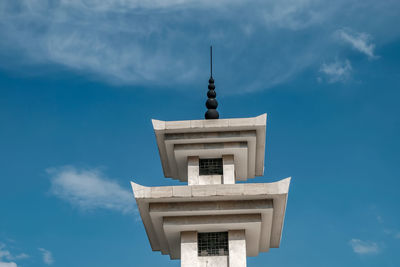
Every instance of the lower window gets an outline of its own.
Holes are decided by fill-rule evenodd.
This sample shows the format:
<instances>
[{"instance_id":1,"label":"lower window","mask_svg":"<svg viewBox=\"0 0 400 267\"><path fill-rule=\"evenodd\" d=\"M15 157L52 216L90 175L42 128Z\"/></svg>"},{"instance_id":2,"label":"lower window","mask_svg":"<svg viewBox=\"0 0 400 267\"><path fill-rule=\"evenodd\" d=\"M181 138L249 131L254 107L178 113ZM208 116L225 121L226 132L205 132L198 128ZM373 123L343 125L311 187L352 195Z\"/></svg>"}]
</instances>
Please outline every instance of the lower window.
<instances>
[{"instance_id":1,"label":"lower window","mask_svg":"<svg viewBox=\"0 0 400 267\"><path fill-rule=\"evenodd\" d=\"M224 256L229 255L228 244L228 232L212 232L210 233L198 233L198 256Z\"/></svg>"}]
</instances>

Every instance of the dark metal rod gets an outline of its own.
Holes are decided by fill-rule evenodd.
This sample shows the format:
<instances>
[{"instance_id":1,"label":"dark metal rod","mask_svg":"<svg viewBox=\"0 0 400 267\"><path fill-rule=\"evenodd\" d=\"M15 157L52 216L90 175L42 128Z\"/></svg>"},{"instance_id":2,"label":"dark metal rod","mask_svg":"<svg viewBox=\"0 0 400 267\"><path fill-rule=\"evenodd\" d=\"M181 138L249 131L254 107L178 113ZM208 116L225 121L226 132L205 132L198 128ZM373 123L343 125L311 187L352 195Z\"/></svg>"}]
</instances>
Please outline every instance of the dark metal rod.
<instances>
[{"instance_id":1,"label":"dark metal rod","mask_svg":"<svg viewBox=\"0 0 400 267\"><path fill-rule=\"evenodd\" d=\"M212 77L212 46L210 46L210 77Z\"/></svg>"}]
</instances>

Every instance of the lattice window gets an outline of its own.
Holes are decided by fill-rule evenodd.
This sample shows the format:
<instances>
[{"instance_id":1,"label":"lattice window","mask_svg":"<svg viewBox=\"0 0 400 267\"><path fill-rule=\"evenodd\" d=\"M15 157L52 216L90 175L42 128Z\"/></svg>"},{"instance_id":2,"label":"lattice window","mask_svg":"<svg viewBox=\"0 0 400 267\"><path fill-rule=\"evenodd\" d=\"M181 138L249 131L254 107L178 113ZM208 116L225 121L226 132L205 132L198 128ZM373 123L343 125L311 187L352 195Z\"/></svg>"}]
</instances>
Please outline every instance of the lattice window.
<instances>
[{"instance_id":1,"label":"lattice window","mask_svg":"<svg viewBox=\"0 0 400 267\"><path fill-rule=\"evenodd\" d=\"M199 170L200 170L199 174L202 175L222 175L223 173L223 163L222 158L214 158L212 159L200 159L199 162Z\"/></svg>"},{"instance_id":2,"label":"lattice window","mask_svg":"<svg viewBox=\"0 0 400 267\"><path fill-rule=\"evenodd\" d=\"M214 232L210 233L198 233L198 256L224 256L229 255L228 244L228 233L226 232Z\"/></svg>"}]
</instances>

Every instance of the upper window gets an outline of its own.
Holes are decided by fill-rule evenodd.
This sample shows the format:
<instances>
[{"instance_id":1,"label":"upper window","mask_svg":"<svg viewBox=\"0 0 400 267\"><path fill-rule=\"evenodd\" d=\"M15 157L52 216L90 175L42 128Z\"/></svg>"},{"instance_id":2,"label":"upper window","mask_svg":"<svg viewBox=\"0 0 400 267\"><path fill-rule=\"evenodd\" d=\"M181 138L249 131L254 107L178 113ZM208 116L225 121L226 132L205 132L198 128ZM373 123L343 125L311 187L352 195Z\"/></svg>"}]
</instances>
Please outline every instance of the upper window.
<instances>
[{"instance_id":1,"label":"upper window","mask_svg":"<svg viewBox=\"0 0 400 267\"><path fill-rule=\"evenodd\" d=\"M229 255L228 244L228 233L226 232L213 232L209 233L198 233L198 256L224 256Z\"/></svg>"},{"instance_id":2,"label":"upper window","mask_svg":"<svg viewBox=\"0 0 400 267\"><path fill-rule=\"evenodd\" d=\"M212 159L199 159L199 174L202 175L222 175L223 173L223 163L222 158L216 158Z\"/></svg>"}]
</instances>

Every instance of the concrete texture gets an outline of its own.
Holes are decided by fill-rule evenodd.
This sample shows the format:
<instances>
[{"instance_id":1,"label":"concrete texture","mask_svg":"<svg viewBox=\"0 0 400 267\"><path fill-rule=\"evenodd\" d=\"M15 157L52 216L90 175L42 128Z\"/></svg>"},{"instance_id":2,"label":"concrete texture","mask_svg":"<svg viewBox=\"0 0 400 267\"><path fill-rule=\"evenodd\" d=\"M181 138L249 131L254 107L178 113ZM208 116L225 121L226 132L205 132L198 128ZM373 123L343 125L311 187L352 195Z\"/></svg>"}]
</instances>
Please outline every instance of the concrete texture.
<instances>
[{"instance_id":1,"label":"concrete texture","mask_svg":"<svg viewBox=\"0 0 400 267\"><path fill-rule=\"evenodd\" d=\"M173 121L168 122L152 120L163 170L164 176L186 182L188 186L147 187L131 182L132 187L137 204L152 250L159 251L173 259L181 259L181 267L245 267L247 256L256 256L261 252L265 252L280 245L289 188L291 177L272 183L245 184L236 182L263 175L266 128L266 113L257 117L249 118L209 120ZM228 232L228 256L198 256L198 232ZM199 160L206 158L222 158L223 175L200 175Z\"/></svg>"},{"instance_id":2,"label":"concrete texture","mask_svg":"<svg viewBox=\"0 0 400 267\"><path fill-rule=\"evenodd\" d=\"M187 177L187 172L188 164L187 162L188 158L194 155L198 156L200 158L221 158L225 155L233 155L236 172L235 173L235 178L242 181L248 178L250 174L251 169L248 156L249 151L247 143L243 142L231 142L229 143L211 143L203 144L181 145L175 145L172 156L175 161L177 165L177 171L179 176L183 177Z\"/></svg>"},{"instance_id":3,"label":"concrete texture","mask_svg":"<svg viewBox=\"0 0 400 267\"><path fill-rule=\"evenodd\" d=\"M198 256L197 243L197 231L183 231L180 235L181 257L181 266L184 267L228 267L228 256Z\"/></svg>"},{"instance_id":4,"label":"concrete texture","mask_svg":"<svg viewBox=\"0 0 400 267\"><path fill-rule=\"evenodd\" d=\"M187 156L188 168L187 174L188 180L188 185L198 185L199 183L199 157L197 156L189 156L188 158Z\"/></svg>"},{"instance_id":5,"label":"concrete texture","mask_svg":"<svg viewBox=\"0 0 400 267\"><path fill-rule=\"evenodd\" d=\"M145 187L131 182L138 206L152 249L170 255L172 259L180 259L179 232L184 231L218 231L241 230L246 229L246 238L248 242L246 249L246 256L256 256L260 252L267 251L271 248L278 247L280 242L287 199L290 182L290 177L274 183L201 185L154 187ZM260 222L240 220L238 216L243 214L260 216ZM233 217L219 217L220 222L214 220L222 215L233 215ZM196 218L197 222L193 222Z\"/></svg>"},{"instance_id":6,"label":"concrete texture","mask_svg":"<svg viewBox=\"0 0 400 267\"><path fill-rule=\"evenodd\" d=\"M229 250L229 267L246 267L246 237L245 230L232 230L228 232L229 246L228 244Z\"/></svg>"},{"instance_id":7,"label":"concrete texture","mask_svg":"<svg viewBox=\"0 0 400 267\"><path fill-rule=\"evenodd\" d=\"M196 266L198 250L197 249L197 232L195 231L189 231L185 232L181 232L180 234L181 254L181 266L184 267L192 267Z\"/></svg>"},{"instance_id":8,"label":"concrete texture","mask_svg":"<svg viewBox=\"0 0 400 267\"><path fill-rule=\"evenodd\" d=\"M226 267L230 266L228 263L228 256L201 256L203 257L198 257L197 267ZM193 265L191 266L195 266L197 265Z\"/></svg>"},{"instance_id":9,"label":"concrete texture","mask_svg":"<svg viewBox=\"0 0 400 267\"><path fill-rule=\"evenodd\" d=\"M182 181L187 181L187 158L190 156L202 156L205 152L208 157L215 156L220 157L225 154L235 154L236 180L244 181L249 178L263 175L264 167L265 136L266 132L266 113L257 117L250 118L207 120L173 121L165 122L167 121L152 120L164 174L164 176ZM233 143L239 143L239 147L232 146ZM240 147L247 150L240 150ZM205 148L209 151L204 152Z\"/></svg>"},{"instance_id":10,"label":"concrete texture","mask_svg":"<svg viewBox=\"0 0 400 267\"><path fill-rule=\"evenodd\" d=\"M222 155L223 161L223 175L199 175L199 156L187 156L187 165L188 163L187 169L188 185L202 185L225 184L235 184L235 174L234 155Z\"/></svg>"},{"instance_id":11,"label":"concrete texture","mask_svg":"<svg viewBox=\"0 0 400 267\"><path fill-rule=\"evenodd\" d=\"M224 155L222 156L223 160L223 179L222 183L225 184L235 184L235 171L234 156L232 155Z\"/></svg>"},{"instance_id":12,"label":"concrete texture","mask_svg":"<svg viewBox=\"0 0 400 267\"><path fill-rule=\"evenodd\" d=\"M215 232L226 232L230 230L245 229L246 233L245 239L249 240L249 244L247 248L245 246L245 252L250 256L256 256L259 252L259 246L262 236L261 237L262 219L262 214L235 214L233 215L217 215L189 216L185 216L163 217L163 228L166 240L168 244L169 252L172 258L179 258L180 253L179 248L180 247L179 240L179 233L182 231Z\"/></svg>"}]
</instances>

